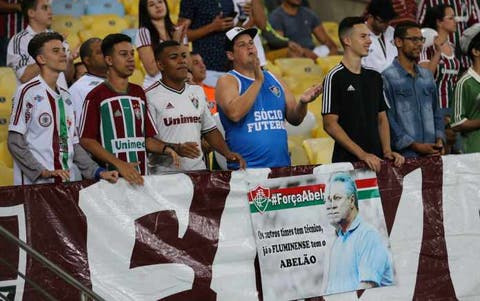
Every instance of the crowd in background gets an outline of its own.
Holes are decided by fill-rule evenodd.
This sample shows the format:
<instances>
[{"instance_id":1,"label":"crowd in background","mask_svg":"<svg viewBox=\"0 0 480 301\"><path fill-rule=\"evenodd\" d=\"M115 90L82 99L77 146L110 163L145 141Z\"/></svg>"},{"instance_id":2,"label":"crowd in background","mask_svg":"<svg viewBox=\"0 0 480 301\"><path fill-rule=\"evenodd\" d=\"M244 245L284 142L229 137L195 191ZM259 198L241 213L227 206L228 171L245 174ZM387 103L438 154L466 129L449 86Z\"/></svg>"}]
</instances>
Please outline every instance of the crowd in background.
<instances>
[{"instance_id":1,"label":"crowd in background","mask_svg":"<svg viewBox=\"0 0 480 301\"><path fill-rule=\"evenodd\" d=\"M138 27L134 36L113 32L105 37L93 37L78 45L68 45L64 36L51 31L52 9L49 0L0 1L1 19L0 66L8 66L15 71L18 86L13 103L8 135L8 147L14 160L14 183L19 184L70 181L86 178L102 178L115 183L120 175L133 184L143 184L142 175L215 168L225 159L227 169L291 166L286 123L299 126L308 116L308 109L312 102L321 102L322 127L335 142L331 162L361 162L378 172L384 159L399 167L407 158L478 152L480 148L480 40L479 9L476 0L372 0L366 4L363 15L344 18L338 25L338 35L332 36L307 1L297 0L181 0L177 23L171 19L168 0L138 0ZM285 57L316 60L329 56L337 56L341 61L303 93L293 93L294 88L278 75L269 71L267 55L280 49ZM135 51L145 72L142 87L128 82L135 70Z\"/></svg>"}]
</instances>

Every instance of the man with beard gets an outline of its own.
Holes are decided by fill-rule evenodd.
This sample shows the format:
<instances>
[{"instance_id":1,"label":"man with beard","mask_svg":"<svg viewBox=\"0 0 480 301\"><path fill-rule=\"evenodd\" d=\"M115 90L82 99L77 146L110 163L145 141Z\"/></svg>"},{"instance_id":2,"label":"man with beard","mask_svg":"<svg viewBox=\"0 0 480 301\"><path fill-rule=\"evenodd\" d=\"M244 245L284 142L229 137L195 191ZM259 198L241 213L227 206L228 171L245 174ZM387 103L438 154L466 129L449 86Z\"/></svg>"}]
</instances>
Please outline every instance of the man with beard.
<instances>
[{"instance_id":1,"label":"man with beard","mask_svg":"<svg viewBox=\"0 0 480 301\"><path fill-rule=\"evenodd\" d=\"M370 44L371 46L370 32L362 17L346 17L339 25L339 36L344 49L344 55L340 64L334 67L325 77L322 110L324 129L335 141L332 162L346 162L363 161L368 167L376 172L380 171L382 158L393 160L396 167L404 163L404 158L391 150L390 141L390 130L387 116L385 112L387 108L382 91L383 82L380 74L373 70L361 67L361 59L368 55Z\"/></svg>"},{"instance_id":2,"label":"man with beard","mask_svg":"<svg viewBox=\"0 0 480 301\"><path fill-rule=\"evenodd\" d=\"M328 274L328 282L326 293L329 294L389 285L393 285L393 268L391 258L388 250L378 231L362 219L359 214L357 186L349 173L336 173L331 176L327 188L326 206L327 214L331 224L336 228L336 238L331 248Z\"/></svg>"},{"instance_id":3,"label":"man with beard","mask_svg":"<svg viewBox=\"0 0 480 301\"><path fill-rule=\"evenodd\" d=\"M435 80L431 72L417 64L425 39L422 35L419 25L412 22L405 22L397 25L394 35L398 56L390 66L382 73L384 80L384 91L389 107L387 113L391 128L393 148L406 157L416 157L424 155L444 155L444 142L445 138L443 116L438 105L438 94Z\"/></svg>"}]
</instances>

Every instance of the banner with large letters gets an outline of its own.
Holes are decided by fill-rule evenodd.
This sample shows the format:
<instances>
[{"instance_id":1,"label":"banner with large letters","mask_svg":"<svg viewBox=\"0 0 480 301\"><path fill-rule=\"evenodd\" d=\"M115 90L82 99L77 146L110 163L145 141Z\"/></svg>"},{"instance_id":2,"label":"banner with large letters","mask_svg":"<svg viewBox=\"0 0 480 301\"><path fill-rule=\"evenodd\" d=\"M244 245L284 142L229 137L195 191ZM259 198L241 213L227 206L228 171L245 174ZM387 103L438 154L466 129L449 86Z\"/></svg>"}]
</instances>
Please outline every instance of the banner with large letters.
<instances>
[{"instance_id":1,"label":"banner with large letters","mask_svg":"<svg viewBox=\"0 0 480 301\"><path fill-rule=\"evenodd\" d=\"M264 169L230 172L200 172L146 177L144 187L134 187L121 180L118 184L84 182L0 188L0 224L107 300L263 300L262 281L268 284L271 279L261 279L257 257L256 234L252 227L251 210L266 210L260 201L257 207L248 200L252 182L314 174L323 166L301 166L289 168ZM383 163L381 172L377 174L377 184L394 266L394 285L360 291L310 298L305 300L480 300L480 278L476 275L480 269L480 154L456 156L435 157L409 161L400 168L395 168L389 163ZM0 294L11 300L44 300L46 293L58 300L79 300L79 292L5 239L0 238ZM308 230L315 231L320 228L307 224ZM27 277L26 281L17 274L17 270ZM278 300L289 296L281 294ZM357 163L356 169L365 167ZM42 293L35 286L44 289Z\"/></svg>"}]
</instances>

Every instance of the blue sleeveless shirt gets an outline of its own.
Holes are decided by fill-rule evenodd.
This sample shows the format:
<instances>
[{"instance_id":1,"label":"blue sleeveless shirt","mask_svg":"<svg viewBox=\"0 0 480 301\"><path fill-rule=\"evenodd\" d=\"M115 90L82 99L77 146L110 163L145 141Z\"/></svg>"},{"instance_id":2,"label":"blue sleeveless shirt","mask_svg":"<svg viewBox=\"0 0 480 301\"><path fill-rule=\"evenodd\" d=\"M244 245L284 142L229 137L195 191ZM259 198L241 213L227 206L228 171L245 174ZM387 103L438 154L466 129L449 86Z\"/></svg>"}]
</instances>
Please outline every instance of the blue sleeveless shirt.
<instances>
[{"instance_id":1,"label":"blue sleeveless shirt","mask_svg":"<svg viewBox=\"0 0 480 301\"><path fill-rule=\"evenodd\" d=\"M226 142L231 150L240 154L245 159L248 168L271 167L279 167L290 166L291 163L288 151L287 134L285 127L285 120L286 104L285 95L282 86L271 73L264 71L264 82L250 111L238 122L231 121L224 113L220 107L218 108L220 119L225 130ZM239 86L239 92L241 96L250 86L254 80L244 76L234 70L228 72L237 79ZM238 169L238 163L228 163L228 169Z\"/></svg>"}]
</instances>

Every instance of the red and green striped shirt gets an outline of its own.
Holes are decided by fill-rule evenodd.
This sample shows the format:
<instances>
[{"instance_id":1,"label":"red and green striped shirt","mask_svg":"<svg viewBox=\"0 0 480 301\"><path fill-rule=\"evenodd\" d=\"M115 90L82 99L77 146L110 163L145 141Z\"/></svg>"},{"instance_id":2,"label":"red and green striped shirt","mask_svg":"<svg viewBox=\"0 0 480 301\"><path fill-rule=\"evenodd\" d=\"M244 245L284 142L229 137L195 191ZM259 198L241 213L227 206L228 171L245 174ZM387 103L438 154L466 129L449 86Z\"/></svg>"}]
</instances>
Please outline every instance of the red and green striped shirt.
<instances>
[{"instance_id":1,"label":"red and green striped shirt","mask_svg":"<svg viewBox=\"0 0 480 301\"><path fill-rule=\"evenodd\" d=\"M146 99L143 89L137 85L129 83L127 94L121 94L114 91L107 84L102 83L91 91L87 96L84 104L83 113L80 124L81 138L88 138L97 140L105 149L120 159L127 162L140 162L139 171L142 175L146 175L147 162L145 138L156 136L157 132L147 108ZM107 166L108 169L114 169L110 166Z\"/></svg>"}]
</instances>

